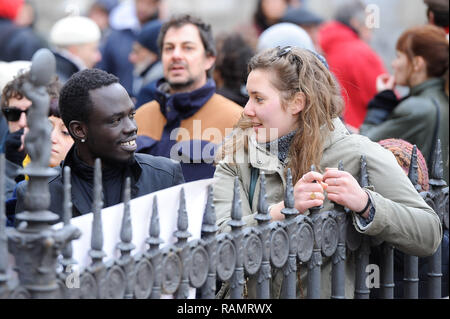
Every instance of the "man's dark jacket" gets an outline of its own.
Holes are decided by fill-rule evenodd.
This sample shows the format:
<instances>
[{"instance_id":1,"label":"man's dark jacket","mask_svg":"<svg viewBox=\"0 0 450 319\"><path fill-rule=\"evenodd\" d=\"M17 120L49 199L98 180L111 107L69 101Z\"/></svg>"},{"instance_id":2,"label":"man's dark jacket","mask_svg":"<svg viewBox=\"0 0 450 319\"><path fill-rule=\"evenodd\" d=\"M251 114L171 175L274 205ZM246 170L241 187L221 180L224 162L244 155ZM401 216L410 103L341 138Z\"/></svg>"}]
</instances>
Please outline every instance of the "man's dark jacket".
<instances>
[{"instance_id":1,"label":"man's dark jacket","mask_svg":"<svg viewBox=\"0 0 450 319\"><path fill-rule=\"evenodd\" d=\"M135 163L131 165L131 199L141 196L160 190L184 183L184 179L181 168L180 163L167 158L135 153ZM49 181L49 189L51 196L51 201L49 210L60 216L60 221L62 220L64 191L63 182L63 168L58 175ZM73 217L79 216L91 212L91 203L87 203L72 186L72 211ZM24 205L25 183L17 189L17 197L16 214L25 210ZM67 165L71 165L66 161L61 164L62 168Z\"/></svg>"},{"instance_id":2,"label":"man's dark jacket","mask_svg":"<svg viewBox=\"0 0 450 319\"><path fill-rule=\"evenodd\" d=\"M30 60L35 52L39 49L47 46L45 42L35 35L31 29L16 26L11 20L0 17L0 61L9 62L19 60Z\"/></svg>"}]
</instances>

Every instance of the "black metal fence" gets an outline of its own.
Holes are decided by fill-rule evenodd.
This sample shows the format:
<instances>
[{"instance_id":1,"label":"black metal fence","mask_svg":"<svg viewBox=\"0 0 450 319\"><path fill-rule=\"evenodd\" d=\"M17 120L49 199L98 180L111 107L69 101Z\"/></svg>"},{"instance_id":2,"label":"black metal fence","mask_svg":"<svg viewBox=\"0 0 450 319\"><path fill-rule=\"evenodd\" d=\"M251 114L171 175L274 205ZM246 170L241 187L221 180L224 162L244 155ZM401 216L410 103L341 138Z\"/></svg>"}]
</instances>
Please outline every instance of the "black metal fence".
<instances>
[{"instance_id":1,"label":"black metal fence","mask_svg":"<svg viewBox=\"0 0 450 319\"><path fill-rule=\"evenodd\" d=\"M95 170L93 224L90 255L93 263L80 273L79 288L70 283L71 268L76 262L72 257L71 241L79 237L80 233L71 225L70 170L66 167L64 227L54 231L48 223L39 219L40 212L34 212L35 218L29 218L29 225L18 229L5 228L4 206L0 210L0 298L160 298L162 294L168 294L180 299L188 298L190 287L199 289L197 296L203 298L215 298L217 280L229 283L231 298L243 298L246 276L257 275L257 298L270 298L271 269L282 269L284 278L280 298L296 298L297 264L303 264L308 267L307 298L321 298L321 270L322 258L332 257L332 289L331 298L345 299L345 262L347 250L353 251L356 257L354 298L369 298L370 290L366 283L371 247L370 237L358 233L351 224L351 217L344 207L336 204L331 211L322 211L318 208L311 208L309 216L299 215L294 207L292 179L289 173L285 198L284 221L272 223L265 200L265 176L261 174L261 189L256 217L258 226L246 228L242 218L237 178L234 187L235 194L231 207L231 232L218 234L213 204L212 186L208 190L208 199L204 210L201 239L189 241L188 222L183 188L180 194L180 204L178 212L178 228L174 235L177 239L175 244L160 248L158 209L155 196L147 242L148 250L140 256L133 256L132 232L130 214L129 179L126 184L124 195L124 210L120 238L117 245L121 257L109 263L104 262L103 237L101 218L101 166L97 159ZM438 214L444 227L448 230L448 188L442 178L442 164L439 144L430 173L429 191L421 193L422 197ZM386 242L381 244L382 251L380 265L380 298L394 298L394 247ZM404 256L404 298L418 298L419 285L418 270L418 256ZM430 258L427 285L429 298L441 298L441 246ZM8 251L14 254L18 281L7 277ZM417 160L414 148L409 176L413 184L417 184ZM361 165L360 185L367 186L366 160L362 156ZM0 168L3 172L3 156Z\"/></svg>"}]
</instances>

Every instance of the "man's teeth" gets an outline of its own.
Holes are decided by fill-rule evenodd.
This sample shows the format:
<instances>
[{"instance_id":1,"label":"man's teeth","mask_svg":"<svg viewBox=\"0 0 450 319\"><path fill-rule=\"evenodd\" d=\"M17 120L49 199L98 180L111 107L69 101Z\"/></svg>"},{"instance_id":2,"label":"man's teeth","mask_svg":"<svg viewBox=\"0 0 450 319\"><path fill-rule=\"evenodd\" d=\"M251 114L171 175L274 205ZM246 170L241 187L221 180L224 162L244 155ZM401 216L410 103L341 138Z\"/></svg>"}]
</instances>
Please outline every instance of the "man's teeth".
<instances>
[{"instance_id":1,"label":"man's teeth","mask_svg":"<svg viewBox=\"0 0 450 319\"><path fill-rule=\"evenodd\" d=\"M136 141L134 140L130 141L126 142L120 144L122 145L127 146L134 146L136 145Z\"/></svg>"}]
</instances>

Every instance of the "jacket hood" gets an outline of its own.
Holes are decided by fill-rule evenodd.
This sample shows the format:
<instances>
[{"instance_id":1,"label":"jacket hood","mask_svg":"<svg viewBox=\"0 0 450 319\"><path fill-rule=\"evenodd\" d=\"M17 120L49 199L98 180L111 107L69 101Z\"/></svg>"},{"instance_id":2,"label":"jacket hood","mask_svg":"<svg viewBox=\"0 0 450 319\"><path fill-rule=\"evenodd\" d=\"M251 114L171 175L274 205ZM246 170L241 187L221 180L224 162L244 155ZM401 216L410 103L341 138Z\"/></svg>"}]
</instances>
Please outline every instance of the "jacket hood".
<instances>
[{"instance_id":1,"label":"jacket hood","mask_svg":"<svg viewBox=\"0 0 450 319\"><path fill-rule=\"evenodd\" d=\"M346 42L350 42L358 39L358 35L352 29L345 25L336 21L331 22L327 23L322 27L320 28L319 33L319 44L321 48L322 48L324 52L328 52L331 48L338 44L341 44Z\"/></svg>"}]
</instances>

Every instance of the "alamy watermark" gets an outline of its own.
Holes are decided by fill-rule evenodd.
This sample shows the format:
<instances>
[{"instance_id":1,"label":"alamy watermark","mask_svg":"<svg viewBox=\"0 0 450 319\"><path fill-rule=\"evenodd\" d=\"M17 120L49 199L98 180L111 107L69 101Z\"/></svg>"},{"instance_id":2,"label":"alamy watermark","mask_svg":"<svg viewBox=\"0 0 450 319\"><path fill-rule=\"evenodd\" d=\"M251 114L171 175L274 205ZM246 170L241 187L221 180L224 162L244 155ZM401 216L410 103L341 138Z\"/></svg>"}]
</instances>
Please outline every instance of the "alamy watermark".
<instances>
[{"instance_id":1,"label":"alamy watermark","mask_svg":"<svg viewBox=\"0 0 450 319\"><path fill-rule=\"evenodd\" d=\"M78 269L77 268L73 268L73 265L68 265L65 270L66 273L68 273L68 276L66 277L65 284L67 288L72 289L76 288L80 288L80 274Z\"/></svg>"},{"instance_id":2,"label":"alamy watermark","mask_svg":"<svg viewBox=\"0 0 450 319\"><path fill-rule=\"evenodd\" d=\"M368 289L375 288L379 288L380 286L380 270L378 265L374 264L368 264L366 267L365 272L368 273L368 274L365 281L366 286Z\"/></svg>"}]
</instances>

